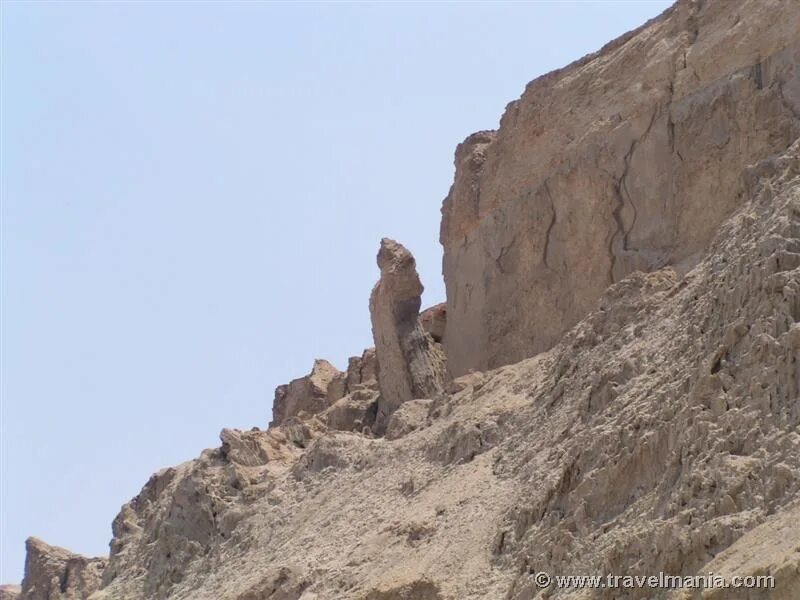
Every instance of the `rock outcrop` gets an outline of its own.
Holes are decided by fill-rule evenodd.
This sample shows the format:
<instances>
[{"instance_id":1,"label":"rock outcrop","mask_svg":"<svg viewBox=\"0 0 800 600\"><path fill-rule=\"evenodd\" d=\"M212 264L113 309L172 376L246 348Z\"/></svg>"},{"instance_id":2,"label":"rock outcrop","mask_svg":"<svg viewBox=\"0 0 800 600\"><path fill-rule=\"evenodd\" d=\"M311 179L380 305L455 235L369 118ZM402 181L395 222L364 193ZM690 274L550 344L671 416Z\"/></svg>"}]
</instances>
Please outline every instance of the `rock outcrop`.
<instances>
[{"instance_id":1,"label":"rock outcrop","mask_svg":"<svg viewBox=\"0 0 800 600\"><path fill-rule=\"evenodd\" d=\"M404 402L417 398L432 398L443 391L445 368L445 359L441 349L419 321L421 300L423 288L416 270L415 260L407 249L393 240L384 238L381 242L377 260L381 275L371 294L369 306L378 367L378 380L381 394L375 426L378 432L383 432L392 413Z\"/></svg>"},{"instance_id":2,"label":"rock outcrop","mask_svg":"<svg viewBox=\"0 0 800 600\"><path fill-rule=\"evenodd\" d=\"M443 340L446 327L446 303L440 303L422 311L419 317L419 320L423 328L433 339L436 343L443 343Z\"/></svg>"},{"instance_id":3,"label":"rock outcrop","mask_svg":"<svg viewBox=\"0 0 800 600\"><path fill-rule=\"evenodd\" d=\"M103 572L108 562L103 558L87 558L64 549L50 545L36 538L31 537L26 542L26 556L25 573L19 596L22 600L85 600L100 587ZM13 590L3 592L9 598L13 598Z\"/></svg>"},{"instance_id":4,"label":"rock outcrop","mask_svg":"<svg viewBox=\"0 0 800 600\"><path fill-rule=\"evenodd\" d=\"M796 515L800 494L800 370L800 141L784 155L765 160L744 172L741 206L722 225L706 256L685 276L671 268L635 273L609 287L589 314L548 351L514 365L459 378L436 399L403 403L389 439L347 431L325 431L323 414L291 419L309 426L302 444L287 442L285 457L253 466L261 452L248 435L223 433L223 447L155 476L115 520L112 553L101 588L90 600L162 599L185 600L425 598L453 600L573 598L615 600L663 598L683 590L538 588L535 574L703 574L712 569L726 576L770 575L775 587L755 591L707 590L705 597L722 600L745 598L793 599L798 591ZM286 422L269 430L275 435L290 426Z\"/></svg>"},{"instance_id":5,"label":"rock outcrop","mask_svg":"<svg viewBox=\"0 0 800 600\"><path fill-rule=\"evenodd\" d=\"M448 327L445 342L449 371L454 376L516 362L549 348L592 307L608 285L637 270L650 271L672 264L683 272L698 260L723 220L743 201L737 190L739 174L745 166L786 148L800 133L800 14L796 0L732 0L699 2L681 1L660 17L573 64L531 82L520 99L508 105L497 131L472 134L456 151L456 178L442 209L441 243L444 249L443 271L447 290Z\"/></svg>"},{"instance_id":6,"label":"rock outcrop","mask_svg":"<svg viewBox=\"0 0 800 600\"><path fill-rule=\"evenodd\" d=\"M800 597L800 138L798 58L800 11L790 0L680 1L664 15L576 63L537 80L508 109L498 132L475 133L456 150L457 177L442 212L448 304L419 313L422 288L412 255L398 243L383 239L377 261L382 273L369 301L376 348L350 359L346 373L317 360L311 374L279 388L270 429L221 430L221 446L154 475L113 521L109 560L81 558L32 539L20 599L159 600L642 600L646 599L791 600ZM576 575L694 576L713 572L725 578L769 577L771 586L688 590L632 586L561 587L538 578Z\"/></svg>"},{"instance_id":7,"label":"rock outcrop","mask_svg":"<svg viewBox=\"0 0 800 600\"><path fill-rule=\"evenodd\" d=\"M21 586L17 585L0 585L0 600L19 600L21 593Z\"/></svg>"},{"instance_id":8,"label":"rock outcrop","mask_svg":"<svg viewBox=\"0 0 800 600\"><path fill-rule=\"evenodd\" d=\"M306 376L293 380L288 384L281 385L276 388L273 405L273 418L270 425L281 425L287 418L302 414L316 414L326 410L337 398L337 390L341 390L343 396L343 374L326 360L316 359L310 373Z\"/></svg>"}]
</instances>

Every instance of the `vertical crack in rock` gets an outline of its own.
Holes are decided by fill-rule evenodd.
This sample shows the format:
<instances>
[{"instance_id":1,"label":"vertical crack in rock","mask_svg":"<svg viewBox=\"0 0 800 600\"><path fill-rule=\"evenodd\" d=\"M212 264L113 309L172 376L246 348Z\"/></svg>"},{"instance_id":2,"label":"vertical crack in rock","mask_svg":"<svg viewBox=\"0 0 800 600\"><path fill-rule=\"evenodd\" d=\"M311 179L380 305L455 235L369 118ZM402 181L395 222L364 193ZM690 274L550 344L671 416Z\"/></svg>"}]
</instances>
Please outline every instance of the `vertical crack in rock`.
<instances>
[{"instance_id":1,"label":"vertical crack in rock","mask_svg":"<svg viewBox=\"0 0 800 600\"><path fill-rule=\"evenodd\" d=\"M504 274L509 274L506 270L503 265L503 259L505 256L514 245L517 239L517 235L514 235L509 243L501 248L499 253L495 261L499 271Z\"/></svg>"},{"instance_id":2,"label":"vertical crack in rock","mask_svg":"<svg viewBox=\"0 0 800 600\"><path fill-rule=\"evenodd\" d=\"M650 133L660 111L660 103L654 109L648 124L643 134L639 137L632 140L630 146L623 159L623 172L614 185L614 190L617 203L612 213L613 218L616 224L616 229L611 235L609 241L610 264L609 271L609 282L614 284L614 269L616 265L616 255L614 251L614 243L618 235L622 235L621 250L626 252L629 248L629 236L635 225L638 217L638 212L626 184L632 157L637 147ZM621 212L624 208L626 199L632 210L633 214L630 227L626 228L623 221Z\"/></svg>"},{"instance_id":3,"label":"vertical crack in rock","mask_svg":"<svg viewBox=\"0 0 800 600\"><path fill-rule=\"evenodd\" d=\"M542 258L543 263L546 268L553 270L548 263L548 255L552 232L557 222L557 216L551 191L549 187L549 179L544 181L544 189L547 194L549 200L551 212L551 219L545 234L545 241L543 249Z\"/></svg>"},{"instance_id":4,"label":"vertical crack in rock","mask_svg":"<svg viewBox=\"0 0 800 600\"><path fill-rule=\"evenodd\" d=\"M414 257L403 245L385 237L381 242L377 260L381 273L380 279L373 289L370 299L370 313L378 366L378 381L381 395L374 427L376 433L383 434L392 413L403 403L413 399L432 398L442 393L445 370L445 359L442 349L425 330L419 320L419 312L423 287L417 272Z\"/></svg>"}]
</instances>

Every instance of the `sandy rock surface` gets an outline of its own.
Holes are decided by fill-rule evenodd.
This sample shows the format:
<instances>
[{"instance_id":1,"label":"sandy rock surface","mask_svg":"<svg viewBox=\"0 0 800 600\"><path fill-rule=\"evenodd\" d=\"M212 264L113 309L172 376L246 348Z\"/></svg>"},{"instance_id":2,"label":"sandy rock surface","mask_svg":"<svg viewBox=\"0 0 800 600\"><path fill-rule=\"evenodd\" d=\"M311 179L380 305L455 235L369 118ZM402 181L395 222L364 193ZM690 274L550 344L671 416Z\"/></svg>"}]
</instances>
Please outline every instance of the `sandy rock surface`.
<instances>
[{"instance_id":1,"label":"sandy rock surface","mask_svg":"<svg viewBox=\"0 0 800 600\"><path fill-rule=\"evenodd\" d=\"M696 264L721 224L743 201L736 191L743 167L783 150L800 135L800 14L796 0L720 0L701 2L681 1L660 17L565 68L540 77L529 84L520 98L508 105L497 132L475 133L457 148L455 181L442 207L443 272L447 289L447 335L444 343L452 376L516 362L553 346L567 330L588 313L607 287L636 270L651 271L671 264L682 268Z\"/></svg>"},{"instance_id":2,"label":"sandy rock surface","mask_svg":"<svg viewBox=\"0 0 800 600\"><path fill-rule=\"evenodd\" d=\"M344 372L318 359L310 374L278 388L269 429L222 429L219 446L184 464L158 471L114 519L109 559L87 559L31 538L22 590L0 590L0 597L27 600L535 600L556 599L794 600L800 597L800 94L800 12L796 0L681 1L661 16L580 61L531 82L520 99L510 104L497 131L474 133L457 148L455 181L443 208L442 236L447 303L420 313L421 285L413 257L401 244L384 238L378 257L380 276L369 302L375 346L350 359ZM541 575L702 575L711 571L729 578L770 576L769 589L686 589L541 585Z\"/></svg>"},{"instance_id":3,"label":"sandy rock surface","mask_svg":"<svg viewBox=\"0 0 800 600\"><path fill-rule=\"evenodd\" d=\"M369 306L378 367L378 379L381 395L377 409L375 428L377 433L383 434L393 412L403 403L416 398L432 398L443 391L446 367L444 353L420 322L420 309L423 287L418 275L414 258L407 249L395 241L385 238L381 242L377 260L381 275L371 294Z\"/></svg>"}]
</instances>

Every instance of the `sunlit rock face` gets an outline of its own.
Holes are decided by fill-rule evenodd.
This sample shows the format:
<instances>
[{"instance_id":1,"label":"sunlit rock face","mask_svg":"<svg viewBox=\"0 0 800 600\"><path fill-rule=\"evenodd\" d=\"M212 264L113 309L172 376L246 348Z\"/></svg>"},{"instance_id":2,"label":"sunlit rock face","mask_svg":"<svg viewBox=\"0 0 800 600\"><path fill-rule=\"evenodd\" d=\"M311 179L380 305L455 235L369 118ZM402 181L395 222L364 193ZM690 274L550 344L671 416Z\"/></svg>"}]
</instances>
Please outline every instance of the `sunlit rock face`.
<instances>
[{"instance_id":1,"label":"sunlit rock face","mask_svg":"<svg viewBox=\"0 0 800 600\"><path fill-rule=\"evenodd\" d=\"M670 264L683 271L698 261L722 221L743 201L738 178L744 166L784 150L800 133L800 11L794 0L727 0L715 2L681 1L658 18L571 65L530 82L520 99L508 105L497 131L474 134L457 148L455 181L442 208L443 269L447 292L447 334L444 340L452 376L512 363L545 350L590 310L606 287L636 270L650 271Z\"/></svg>"},{"instance_id":2,"label":"sunlit rock face","mask_svg":"<svg viewBox=\"0 0 800 600\"><path fill-rule=\"evenodd\" d=\"M497 132L477 132L458 147L456 180L443 209L442 238L448 303L420 312L421 283L409 250L385 238L378 254L380 277L369 301L375 347L350 360L345 372L317 359L310 374L278 388L271 427L221 430L220 445L183 464L158 471L113 520L109 559L87 559L31 538L23 588L0 587L0 600L61 600L641 600L654 597L687 600L697 594L642 588L540 589L535 574L774 576L769 590L705 590L707 600L794 600L800 596L800 477L800 85L798 81L800 13L794 0L679 1L670 11L581 61L536 80L507 111Z\"/></svg>"},{"instance_id":3,"label":"sunlit rock face","mask_svg":"<svg viewBox=\"0 0 800 600\"><path fill-rule=\"evenodd\" d=\"M403 403L416 398L433 398L443 390L445 371L445 358L440 346L419 320L423 287L418 275L414 258L404 246L385 237L381 242L377 260L381 275L370 296L370 313L378 367L378 379L381 395L378 406L375 428L378 433L383 433L393 412Z\"/></svg>"}]
</instances>

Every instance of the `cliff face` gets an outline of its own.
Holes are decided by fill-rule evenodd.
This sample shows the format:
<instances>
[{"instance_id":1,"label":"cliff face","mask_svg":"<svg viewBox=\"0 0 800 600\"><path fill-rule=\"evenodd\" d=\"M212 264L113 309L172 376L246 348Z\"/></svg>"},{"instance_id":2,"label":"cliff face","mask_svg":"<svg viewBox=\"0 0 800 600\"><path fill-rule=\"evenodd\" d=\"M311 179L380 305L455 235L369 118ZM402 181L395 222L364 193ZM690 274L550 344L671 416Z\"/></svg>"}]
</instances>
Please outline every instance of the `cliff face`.
<instances>
[{"instance_id":1,"label":"cliff face","mask_svg":"<svg viewBox=\"0 0 800 600\"><path fill-rule=\"evenodd\" d=\"M509 104L497 132L482 132L467 139L456 151L456 178L442 209L441 242L444 248L443 269L447 292L448 327L445 345L450 371L455 376L515 362L549 348L591 308L608 285L637 270L649 271L671 264L682 270L696 262L725 217L743 201L736 193L739 173L747 165L786 148L800 133L800 11L795 0L727 0L712 2L681 2L657 19L574 64L533 81L518 101Z\"/></svg>"},{"instance_id":2,"label":"cliff face","mask_svg":"<svg viewBox=\"0 0 800 600\"><path fill-rule=\"evenodd\" d=\"M404 402L391 417L386 438L365 432L333 430L327 412L292 419L267 431L224 432L222 448L205 451L199 459L157 474L115 520L111 556L102 587L90 600L154 599L217 600L423 600L584 598L625 599L667 597L664 589L539 589L534 574L690 574L771 575L775 587L749 595L729 590L713 590L713 599L767 598L793 600L800 589L796 526L800 495L800 368L800 140L790 151L749 168L740 180L739 207L722 225L705 258L683 277L671 267L635 274L609 287L593 310L548 351L514 365L457 378L439 398ZM416 418L414 427L394 427L398 414L405 423ZM275 452L247 451L261 444Z\"/></svg>"},{"instance_id":3,"label":"cliff face","mask_svg":"<svg viewBox=\"0 0 800 600\"><path fill-rule=\"evenodd\" d=\"M696 598L695 593L644 588L543 588L536 575L675 574L770 575L773 587L759 590L707 589L702 598L794 600L800 596L800 144L800 9L791 0L679 2L672 10L592 56L533 82L519 101L509 106L498 132L477 132L458 147L456 179L442 211L448 303L419 313L422 287L407 249L384 239L377 260L382 273L369 302L375 347L350 360L346 373L319 359L309 374L277 389L272 423L267 430L222 429L219 447L154 475L114 520L109 559L85 559L32 539L22 589L0 589L0 596L28 600L478 600Z\"/></svg>"},{"instance_id":4,"label":"cliff face","mask_svg":"<svg viewBox=\"0 0 800 600\"><path fill-rule=\"evenodd\" d=\"M36 538L29 538L26 542L26 553L25 575L19 595L20 600L83 600L99 589L103 572L107 565L107 560L103 558L87 558L64 549L50 545ZM3 592L10 600L18 596L11 595L16 592L12 590Z\"/></svg>"}]
</instances>

